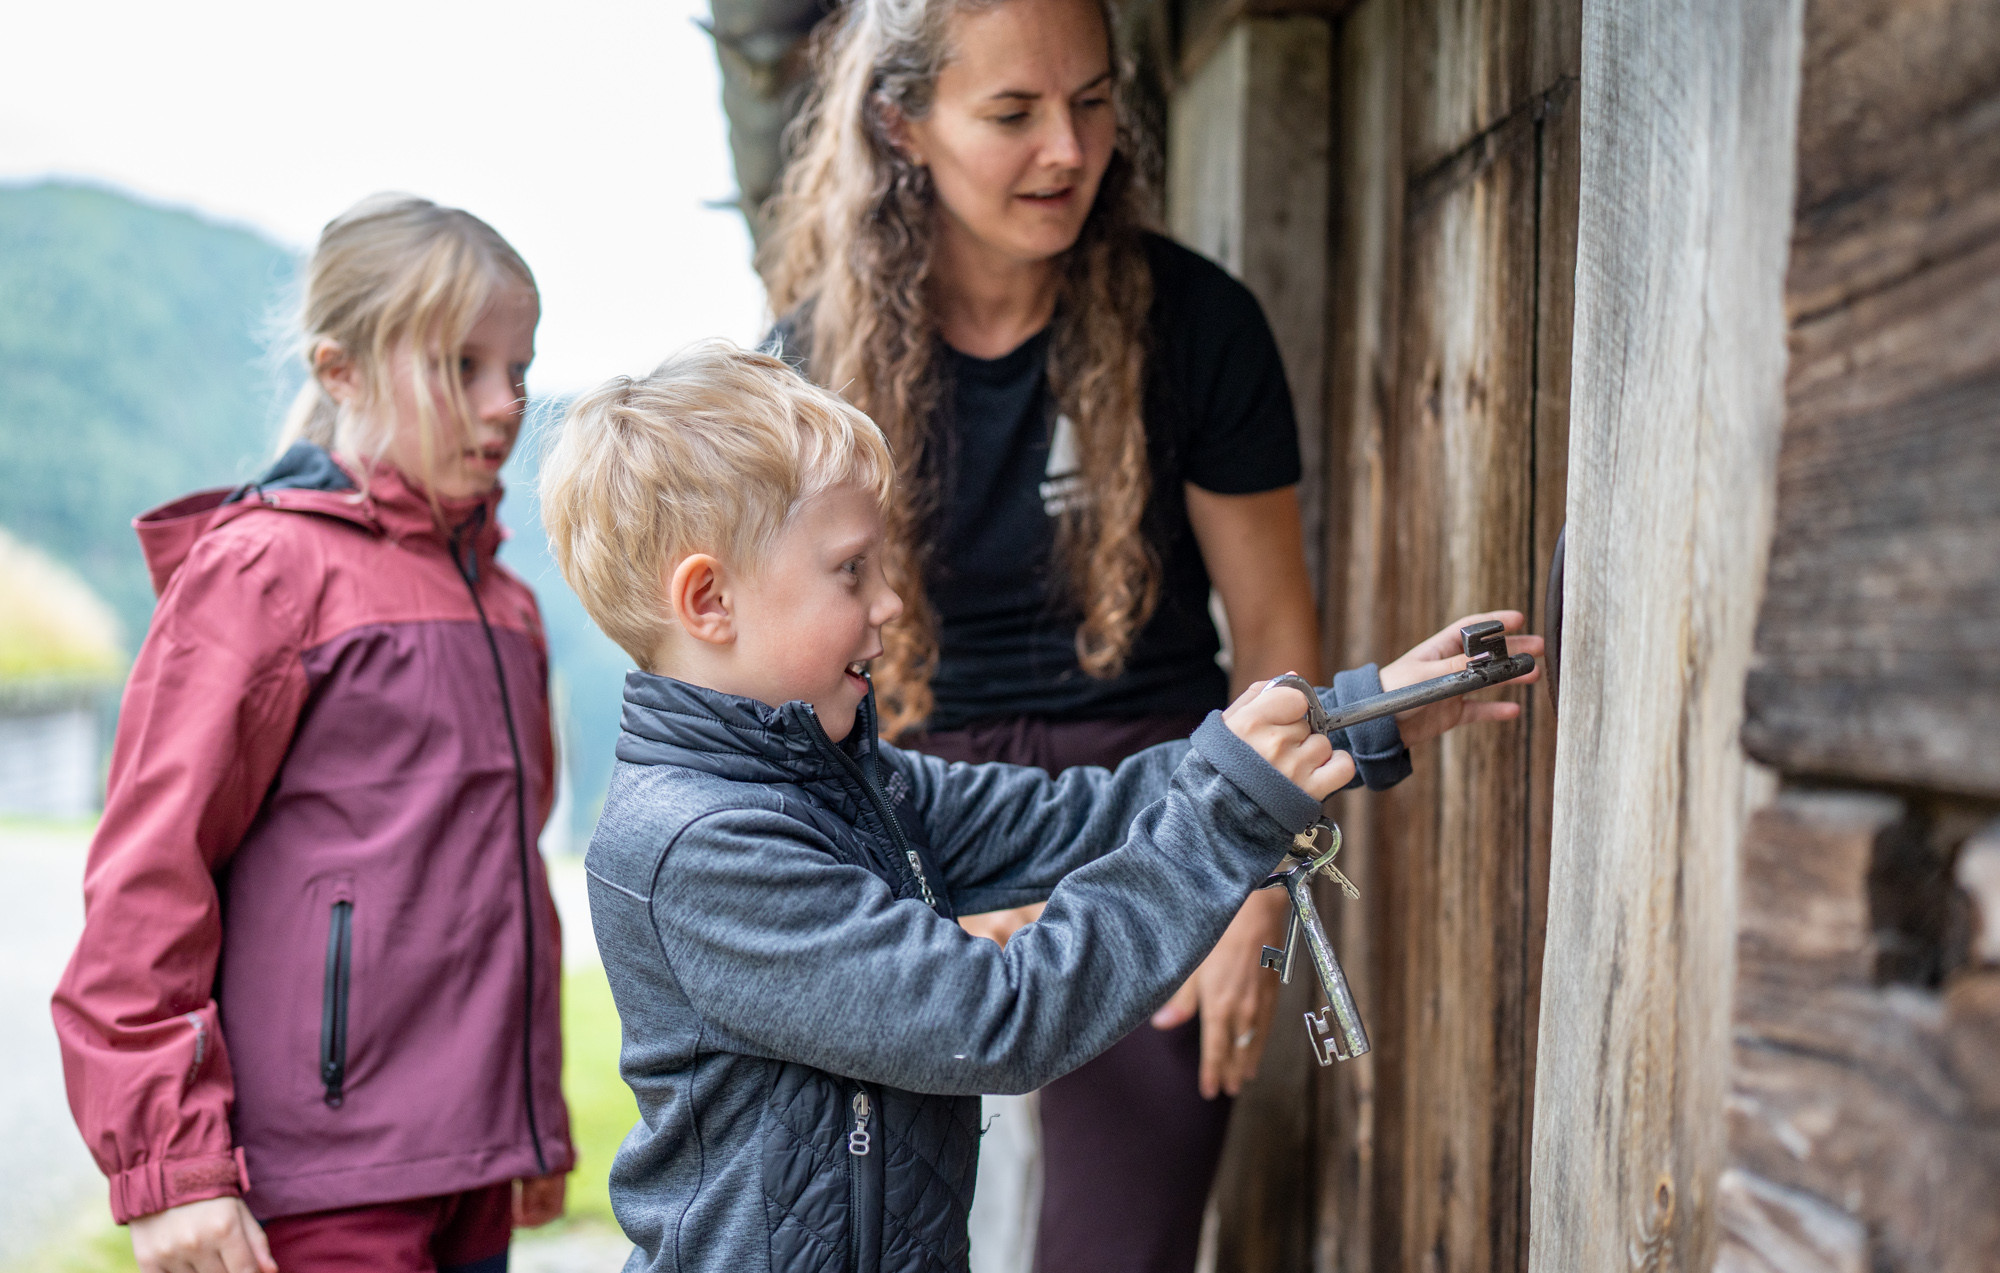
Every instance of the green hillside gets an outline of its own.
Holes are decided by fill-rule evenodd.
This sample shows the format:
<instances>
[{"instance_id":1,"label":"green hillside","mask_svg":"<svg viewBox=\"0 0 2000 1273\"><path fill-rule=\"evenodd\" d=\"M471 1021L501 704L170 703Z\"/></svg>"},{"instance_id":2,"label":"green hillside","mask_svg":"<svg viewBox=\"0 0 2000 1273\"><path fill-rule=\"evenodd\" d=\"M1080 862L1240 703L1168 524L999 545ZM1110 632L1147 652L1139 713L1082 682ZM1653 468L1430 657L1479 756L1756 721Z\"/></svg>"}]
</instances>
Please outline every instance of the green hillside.
<instances>
[{"instance_id":1,"label":"green hillside","mask_svg":"<svg viewBox=\"0 0 2000 1273\"><path fill-rule=\"evenodd\" d=\"M112 604L134 646L151 611L150 587L128 523L138 511L195 488L241 480L269 453L284 388L262 340L281 307L298 265L291 253L255 234L94 188L52 183L0 189L0 506L0 524L72 566Z\"/></svg>"},{"instance_id":2,"label":"green hillside","mask_svg":"<svg viewBox=\"0 0 2000 1273\"><path fill-rule=\"evenodd\" d=\"M0 527L73 569L110 603L123 626L125 648L136 649L150 617L153 596L130 522L141 511L192 490L244 481L262 468L298 379L290 362L269 352L287 338L288 307L299 261L287 250L253 232L144 203L114 191L62 183L0 187ZM538 592L569 710L563 733L576 800L577 830L586 832L601 801L616 736L623 654L597 632L552 567L532 503L525 493L509 496L501 515L516 535L502 551ZM533 482L527 443L507 479L517 493Z\"/></svg>"}]
</instances>

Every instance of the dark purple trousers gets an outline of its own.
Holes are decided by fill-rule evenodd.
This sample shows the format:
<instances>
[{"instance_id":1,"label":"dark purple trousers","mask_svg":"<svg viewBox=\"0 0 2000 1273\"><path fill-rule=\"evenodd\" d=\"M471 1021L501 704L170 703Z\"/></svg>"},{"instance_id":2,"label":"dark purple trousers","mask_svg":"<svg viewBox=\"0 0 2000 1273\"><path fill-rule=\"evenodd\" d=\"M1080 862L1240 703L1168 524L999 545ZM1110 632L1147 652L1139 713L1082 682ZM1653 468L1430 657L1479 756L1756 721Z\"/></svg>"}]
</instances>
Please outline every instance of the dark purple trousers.
<instances>
[{"instance_id":1,"label":"dark purple trousers","mask_svg":"<svg viewBox=\"0 0 2000 1273\"><path fill-rule=\"evenodd\" d=\"M1204 1101L1198 1089L1199 1020L1166 1032L1145 1023L1097 1058L1043 1088L1040 1096L1045 1180L1036 1251L1037 1273L1190 1273L1195 1264L1204 1207L1221 1152L1231 1107L1228 1096ZM1145 747L1190 736L1201 715L1166 715L1136 718L1061 722L1027 716L920 736L910 747L953 761L997 761L1039 767L1052 774L1076 765L1112 766Z\"/></svg>"}]
</instances>

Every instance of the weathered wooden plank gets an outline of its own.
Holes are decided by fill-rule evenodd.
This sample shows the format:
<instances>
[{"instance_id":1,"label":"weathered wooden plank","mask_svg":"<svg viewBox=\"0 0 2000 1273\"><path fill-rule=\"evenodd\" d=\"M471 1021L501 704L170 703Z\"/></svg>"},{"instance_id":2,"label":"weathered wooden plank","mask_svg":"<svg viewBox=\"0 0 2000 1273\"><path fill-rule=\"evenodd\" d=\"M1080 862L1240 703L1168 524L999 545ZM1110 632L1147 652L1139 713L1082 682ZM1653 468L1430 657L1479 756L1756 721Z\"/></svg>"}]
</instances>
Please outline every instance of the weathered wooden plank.
<instances>
[{"instance_id":1,"label":"weathered wooden plank","mask_svg":"<svg viewBox=\"0 0 2000 1273\"><path fill-rule=\"evenodd\" d=\"M1407 5L1404 74L1407 162L1411 177L1419 177L1527 105L1546 85L1534 82L1536 22L1532 0L1411 0Z\"/></svg>"},{"instance_id":2,"label":"weathered wooden plank","mask_svg":"<svg viewBox=\"0 0 2000 1273\"><path fill-rule=\"evenodd\" d=\"M1325 519L1325 379L1331 104L1331 29L1322 17L1296 16L1236 21L1216 51L1170 103L1168 125L1167 208L1170 228L1178 239L1231 269L1260 300L1277 338L1297 414L1305 476L1299 493L1310 566L1317 570Z\"/></svg>"},{"instance_id":3,"label":"weathered wooden plank","mask_svg":"<svg viewBox=\"0 0 2000 1273\"><path fill-rule=\"evenodd\" d=\"M2000 1245L2000 1139L1992 1123L1969 1119L1965 1101L1943 1108L1904 1087L1881 1082L1874 1070L1847 1057L1740 1043L1735 1049L1735 1078L1728 1108L1732 1157L1743 1166L1779 1184L1826 1200L1859 1219L1871 1234L1870 1268L1912 1270L1986 1270ZM1942 1032L1936 996L1901 989L1904 1000L1929 999L1934 1031Z\"/></svg>"},{"instance_id":4,"label":"weathered wooden plank","mask_svg":"<svg viewBox=\"0 0 2000 1273\"><path fill-rule=\"evenodd\" d=\"M1393 847L1407 898L1400 922L1408 1054L1415 1062L1404 1079L1402 1251L1427 1253L1440 1270L1516 1268L1522 1252L1519 1168L1527 1138L1525 1033L1528 923L1527 774L1531 751L1526 721L1455 733L1418 758L1418 775L1386 800L1392 821L1379 836L1378 852ZM1403 648L1455 614L1507 603L1528 604L1533 591L1532 532L1538 131L1530 114L1512 115L1460 182L1407 209L1399 385L1386 476L1395 498L1385 649Z\"/></svg>"},{"instance_id":5,"label":"weathered wooden plank","mask_svg":"<svg viewBox=\"0 0 2000 1273\"><path fill-rule=\"evenodd\" d=\"M1531 583L1526 603L1532 631L1549 633L1550 617L1545 611L1549 567L1566 515L1566 501L1581 122L1574 78L1554 80L1540 123L1540 188L1538 209L1537 314ZM1524 1072L1520 1126L1531 1130L1552 836L1558 711L1547 690L1529 695L1527 771L1528 822L1523 861L1525 913L1521 957L1525 970L1520 1035ZM1580 24L1580 5L1544 5L1535 12L1545 29L1570 29L1556 41L1574 51ZM1532 1161L1532 1136L1522 1135L1513 1171L1518 1206L1525 1217ZM1567 22L1558 21L1552 10L1567 10ZM1574 62L1560 65L1565 75L1574 75ZM1525 1218L1520 1242L1525 1256Z\"/></svg>"},{"instance_id":6,"label":"weathered wooden plank","mask_svg":"<svg viewBox=\"0 0 2000 1273\"><path fill-rule=\"evenodd\" d=\"M1866 1227L1845 1212L1805 1192L1785 1188L1739 1168L1729 1168L1719 1179L1717 1192L1719 1244L1715 1273L1868 1273Z\"/></svg>"},{"instance_id":7,"label":"weathered wooden plank","mask_svg":"<svg viewBox=\"0 0 2000 1273\"><path fill-rule=\"evenodd\" d=\"M1955 881L1970 899L1973 930L1968 941L1971 958L1984 964L2000 966L2000 823L1992 823L1972 835L1962 847L1955 868Z\"/></svg>"},{"instance_id":8,"label":"weathered wooden plank","mask_svg":"<svg viewBox=\"0 0 2000 1273\"><path fill-rule=\"evenodd\" d=\"M1855 192L1893 180L1933 129L1990 99L2000 84L2000 25L1986 0L1812 0L1808 8L1800 109L1798 193L1801 217Z\"/></svg>"},{"instance_id":9,"label":"weathered wooden plank","mask_svg":"<svg viewBox=\"0 0 2000 1273\"><path fill-rule=\"evenodd\" d=\"M1996 1122L1995 1144L2000 1149L2000 971L1980 970L1961 973L1951 979L1945 990L1945 1046L1951 1069L1973 1111ZM2000 1247L1990 1253L2000 1259Z\"/></svg>"},{"instance_id":10,"label":"weathered wooden plank","mask_svg":"<svg viewBox=\"0 0 2000 1273\"><path fill-rule=\"evenodd\" d=\"M1744 837L1738 925L1739 981L1767 978L1811 984L1872 984L1876 951L1868 885L1880 838L1906 816L1901 801L1875 794L1788 791L1753 817Z\"/></svg>"},{"instance_id":11,"label":"weathered wooden plank","mask_svg":"<svg viewBox=\"0 0 2000 1273\"><path fill-rule=\"evenodd\" d=\"M1179 239L1231 269L1259 299L1276 335L1297 412L1304 469L1301 503L1310 566L1317 572L1326 518L1324 428L1331 68L1331 28L1322 16L1238 18L1169 104L1166 202L1170 226ZM1268 1043L1260 1076L1239 1098L1216 1186L1213 1267L1219 1272L1298 1269L1305 1261L1314 1217L1312 1106L1318 1079L1296 1024L1307 1007L1312 979L1303 977L1281 995L1277 1038Z\"/></svg>"},{"instance_id":12,"label":"weathered wooden plank","mask_svg":"<svg viewBox=\"0 0 2000 1273\"><path fill-rule=\"evenodd\" d=\"M1174 13L1179 34L1178 75L1183 81L1197 78L1208 61L1242 20L1267 17L1313 17L1330 23L1355 7L1359 0L1173 0L1168 6Z\"/></svg>"},{"instance_id":13,"label":"weathered wooden plank","mask_svg":"<svg viewBox=\"0 0 2000 1273\"><path fill-rule=\"evenodd\" d=\"M1993 562L2000 561L2000 332L1991 319L2000 309L2000 10L1982 0L1817 0L1810 8L1799 151L1799 206L1787 300L1794 322L1776 529L1744 738L1750 753L1791 773L2000 796L2000 652L1989 637L2000 617Z\"/></svg>"},{"instance_id":14,"label":"weathered wooden plank","mask_svg":"<svg viewBox=\"0 0 2000 1273\"><path fill-rule=\"evenodd\" d=\"M1388 512L1383 463L1396 358L1404 187L1400 94L1401 0L1365 0L1337 27L1334 188L1337 193L1328 404L1329 505L1322 591L1326 666L1349 666L1381 658L1374 631ZM1370 1054L1320 1074L1316 1158L1319 1200L1313 1268L1351 1272L1394 1268L1396 1226L1384 1221L1399 1211L1399 1182L1400 1140L1383 1134L1377 1081L1392 1084L1404 1060L1399 958L1394 950L1399 900L1393 851L1381 842L1372 797L1341 796L1333 809L1352 846L1344 866L1362 891L1362 899L1329 906L1339 948L1375 1045ZM1374 1257L1378 1239L1386 1246L1381 1261Z\"/></svg>"},{"instance_id":15,"label":"weathered wooden plank","mask_svg":"<svg viewBox=\"0 0 2000 1273\"><path fill-rule=\"evenodd\" d=\"M1537 1270L1708 1268L1715 1256L1715 1188L1721 1168L1738 849L1745 815L1746 768L1735 744L1775 478L1775 454L1783 401L1783 260L1790 229L1800 4L1737 6L1698 0L1592 0L1584 6L1581 185L1570 433L1563 698L1534 1122L1531 1266Z\"/></svg>"}]
</instances>

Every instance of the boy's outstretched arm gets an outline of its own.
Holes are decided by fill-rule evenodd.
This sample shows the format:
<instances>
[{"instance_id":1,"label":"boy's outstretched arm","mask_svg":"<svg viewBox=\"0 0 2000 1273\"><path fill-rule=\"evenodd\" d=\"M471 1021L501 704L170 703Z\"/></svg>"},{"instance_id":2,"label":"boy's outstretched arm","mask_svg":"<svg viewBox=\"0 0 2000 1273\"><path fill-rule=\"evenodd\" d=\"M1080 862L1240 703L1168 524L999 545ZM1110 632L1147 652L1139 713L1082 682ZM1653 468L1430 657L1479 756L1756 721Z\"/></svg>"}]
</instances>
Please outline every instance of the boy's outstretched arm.
<instances>
[{"instance_id":1,"label":"boy's outstretched arm","mask_svg":"<svg viewBox=\"0 0 2000 1273\"><path fill-rule=\"evenodd\" d=\"M1346 781L1351 763L1304 729L1302 696L1283 688L1231 707L1244 736L1212 716L1165 784L1164 796L1141 809L1119 849L1073 872L1054 892L1043 918L1002 950L920 905L896 901L875 875L835 861L830 843L778 808L721 810L693 823L668 847L646 894L598 877L594 905L646 905L671 972L698 1013L706 1046L804 1062L832 1072L920 1091L963 1093L1031 1090L1097 1054L1145 1018L1206 954L1249 892L1283 856L1293 836L1319 815L1318 797Z\"/></svg>"},{"instance_id":2,"label":"boy's outstretched arm","mask_svg":"<svg viewBox=\"0 0 2000 1273\"><path fill-rule=\"evenodd\" d=\"M1038 769L999 764L954 763L884 745L884 760L909 781L911 804L922 819L960 915L1003 910L1046 900L1059 879L1117 846L1139 809L1161 797L1190 743L1173 742L1142 750L1112 769L1080 765L1051 778ZM1409 772L1409 758L1395 720L1385 718L1315 744L1315 758L1347 753L1345 785L1392 786ZM1382 693L1384 689L1373 665L1338 673L1319 696L1331 708ZM1265 682L1250 685L1222 716L1230 718L1261 697ZM1303 718L1286 726L1290 745L1304 745L1310 732ZM1279 690L1271 701L1289 706L1303 701L1294 691Z\"/></svg>"}]
</instances>

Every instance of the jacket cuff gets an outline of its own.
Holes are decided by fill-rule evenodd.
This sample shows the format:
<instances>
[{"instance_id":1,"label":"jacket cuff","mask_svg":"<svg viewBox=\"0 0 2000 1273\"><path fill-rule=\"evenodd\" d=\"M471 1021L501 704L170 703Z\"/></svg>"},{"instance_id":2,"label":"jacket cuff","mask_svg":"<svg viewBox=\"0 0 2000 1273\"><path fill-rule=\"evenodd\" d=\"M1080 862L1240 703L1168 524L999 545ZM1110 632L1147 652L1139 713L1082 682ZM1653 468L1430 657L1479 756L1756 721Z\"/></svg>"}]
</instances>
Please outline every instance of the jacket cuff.
<instances>
[{"instance_id":1,"label":"jacket cuff","mask_svg":"<svg viewBox=\"0 0 2000 1273\"><path fill-rule=\"evenodd\" d=\"M1321 803L1290 781L1224 723L1221 711L1212 711L1191 737L1195 749L1214 767L1262 808L1274 820L1294 836L1307 828L1321 816Z\"/></svg>"},{"instance_id":2,"label":"jacket cuff","mask_svg":"<svg viewBox=\"0 0 2000 1273\"><path fill-rule=\"evenodd\" d=\"M1358 773L1348 787L1364 784L1371 790L1382 790L1395 785L1411 774L1413 768L1410 754L1401 737L1394 716L1390 715L1336 731L1335 747L1351 753ZM1336 673L1332 687L1321 691L1323 703L1330 709L1383 693L1377 665L1371 663L1359 668Z\"/></svg>"},{"instance_id":3,"label":"jacket cuff","mask_svg":"<svg viewBox=\"0 0 2000 1273\"><path fill-rule=\"evenodd\" d=\"M115 1221L120 1224L190 1202L248 1194L250 1185L243 1151L239 1148L225 1153L142 1163L109 1178L110 1205Z\"/></svg>"}]
</instances>

